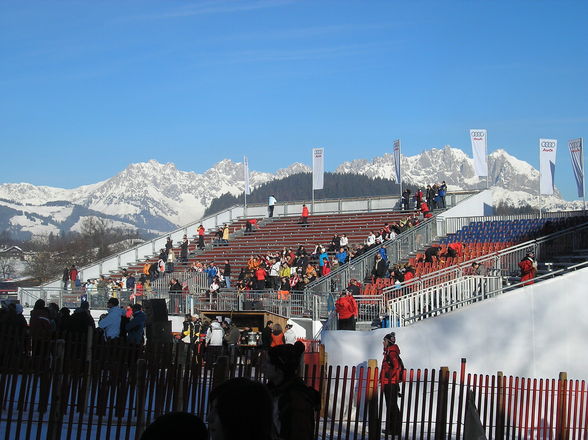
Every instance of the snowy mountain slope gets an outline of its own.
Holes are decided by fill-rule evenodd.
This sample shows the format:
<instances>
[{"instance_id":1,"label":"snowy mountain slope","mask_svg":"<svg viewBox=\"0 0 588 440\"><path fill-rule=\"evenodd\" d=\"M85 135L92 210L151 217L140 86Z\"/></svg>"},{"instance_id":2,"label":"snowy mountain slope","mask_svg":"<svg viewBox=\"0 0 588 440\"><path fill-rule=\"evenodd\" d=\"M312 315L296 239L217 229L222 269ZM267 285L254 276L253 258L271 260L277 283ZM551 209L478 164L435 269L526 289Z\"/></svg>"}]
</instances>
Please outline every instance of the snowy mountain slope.
<instances>
[{"instance_id":1,"label":"snowy mountain slope","mask_svg":"<svg viewBox=\"0 0 588 440\"><path fill-rule=\"evenodd\" d=\"M243 164L224 159L202 174L180 170L172 163L163 164L154 160L132 164L113 177L101 182L72 189L55 188L24 183L0 185L0 226L17 236L44 235L70 229L79 223L83 216L92 215L107 218L117 226L138 228L155 232L164 232L200 218L213 199L227 192L237 195L244 191ZM415 186L420 186L445 180L451 189L482 189L487 183L474 176L473 161L461 150L446 145L444 148L426 150L416 156L402 156L403 181ZM539 206L538 190L539 172L529 164L514 157L502 149L489 154L490 185L500 188L495 193L496 202L504 201L514 206ZM342 163L335 172L363 174L372 177L391 178L394 159L390 153L370 160L362 159ZM293 174L311 172L310 166L300 163L295 163L273 173L250 171L250 184L254 187L275 179L283 178ZM556 196L540 200L544 209L572 209L580 207L580 202L565 202Z\"/></svg>"}]
</instances>

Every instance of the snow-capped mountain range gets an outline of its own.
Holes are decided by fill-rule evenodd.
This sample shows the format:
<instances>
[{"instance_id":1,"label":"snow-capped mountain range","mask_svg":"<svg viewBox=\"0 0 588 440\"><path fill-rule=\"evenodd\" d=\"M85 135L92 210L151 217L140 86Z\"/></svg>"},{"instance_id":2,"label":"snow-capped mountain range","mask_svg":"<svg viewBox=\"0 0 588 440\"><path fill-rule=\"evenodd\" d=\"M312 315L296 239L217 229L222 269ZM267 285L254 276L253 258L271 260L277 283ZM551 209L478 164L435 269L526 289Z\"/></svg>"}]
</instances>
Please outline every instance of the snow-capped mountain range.
<instances>
[{"instance_id":1,"label":"snow-capped mountain range","mask_svg":"<svg viewBox=\"0 0 588 440\"><path fill-rule=\"evenodd\" d=\"M162 164L153 160L143 163L132 164L110 179L90 185L69 189L38 186L26 183L0 185L0 228L8 231L15 237L28 238L32 235L46 235L64 230L79 230L82 220L89 215L108 219L113 226L146 230L156 233L164 232L200 218L211 200L227 192L236 195L244 191L243 164L224 159L202 174L178 170L173 163ZM402 157L403 181L413 185L424 185L445 180L451 189L473 189L485 186L474 174L473 161L461 150L447 146L441 149L431 149L414 156ZM496 187L496 202L504 201L513 206L538 205L537 193L539 172L526 162L517 159L503 150L498 150L489 155L490 184ZM392 175L393 159L391 154L386 154L370 161L362 159L342 163L334 172L364 174L370 177L388 177ZM254 187L272 180L312 170L306 165L295 163L274 173L250 172L250 184ZM553 209L580 209L581 202L567 202L556 196L542 199L543 207Z\"/></svg>"}]
</instances>

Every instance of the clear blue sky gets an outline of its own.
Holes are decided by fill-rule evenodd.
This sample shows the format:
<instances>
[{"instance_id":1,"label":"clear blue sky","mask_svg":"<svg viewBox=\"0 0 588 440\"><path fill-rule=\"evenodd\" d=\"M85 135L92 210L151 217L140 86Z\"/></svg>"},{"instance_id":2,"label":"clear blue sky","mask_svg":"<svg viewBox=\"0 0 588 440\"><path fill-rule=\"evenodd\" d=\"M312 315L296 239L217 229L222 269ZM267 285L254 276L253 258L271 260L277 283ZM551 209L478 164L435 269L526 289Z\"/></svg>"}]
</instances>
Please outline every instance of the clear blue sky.
<instances>
[{"instance_id":1,"label":"clear blue sky","mask_svg":"<svg viewBox=\"0 0 588 440\"><path fill-rule=\"evenodd\" d=\"M326 168L331 171L343 160L375 157L391 150L393 138L401 138L405 155L449 144L471 153L468 128L488 128L490 152L501 147L538 168L538 137L557 138L560 142L555 182L569 199L576 196L566 140L582 136L588 139L588 1L475 1L347 1L343 0L157 1L41 1L3 0L0 4L0 144L2 153L0 182L24 182L70 188L106 179L133 162L151 159L176 163L180 169L202 172L225 157L238 161L247 153L252 170L274 171L295 161L310 163L311 147L326 147Z\"/></svg>"}]
</instances>

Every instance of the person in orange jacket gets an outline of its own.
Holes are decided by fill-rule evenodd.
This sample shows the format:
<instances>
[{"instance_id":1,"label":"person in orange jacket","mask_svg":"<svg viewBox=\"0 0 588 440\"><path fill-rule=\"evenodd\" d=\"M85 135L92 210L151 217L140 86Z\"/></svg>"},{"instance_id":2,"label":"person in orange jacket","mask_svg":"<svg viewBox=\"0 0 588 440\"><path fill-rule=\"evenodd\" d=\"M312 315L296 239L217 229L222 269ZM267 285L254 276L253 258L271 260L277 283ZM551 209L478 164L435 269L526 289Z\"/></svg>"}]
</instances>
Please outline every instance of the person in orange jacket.
<instances>
[{"instance_id":1,"label":"person in orange jacket","mask_svg":"<svg viewBox=\"0 0 588 440\"><path fill-rule=\"evenodd\" d=\"M343 290L335 304L335 308L338 314L338 330L355 330L355 322L358 315L358 306L353 296L349 290Z\"/></svg>"},{"instance_id":2,"label":"person in orange jacket","mask_svg":"<svg viewBox=\"0 0 588 440\"><path fill-rule=\"evenodd\" d=\"M303 227L307 227L308 225L309 210L307 206L304 204L303 204L301 217L300 222L300 223Z\"/></svg>"}]
</instances>

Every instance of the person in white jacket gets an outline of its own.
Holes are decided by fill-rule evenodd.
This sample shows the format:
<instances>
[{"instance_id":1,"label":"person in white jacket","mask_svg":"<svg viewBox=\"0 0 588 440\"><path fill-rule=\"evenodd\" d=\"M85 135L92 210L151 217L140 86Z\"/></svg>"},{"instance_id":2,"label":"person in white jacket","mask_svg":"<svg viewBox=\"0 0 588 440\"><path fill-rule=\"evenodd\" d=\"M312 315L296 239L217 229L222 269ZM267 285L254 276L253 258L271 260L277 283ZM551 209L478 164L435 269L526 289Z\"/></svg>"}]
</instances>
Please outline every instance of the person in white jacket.
<instances>
[{"instance_id":1,"label":"person in white jacket","mask_svg":"<svg viewBox=\"0 0 588 440\"><path fill-rule=\"evenodd\" d=\"M222 354L224 331L218 321L213 321L207 331L206 338L206 349L205 358L207 363L213 364L216 360L218 356Z\"/></svg>"},{"instance_id":2,"label":"person in white jacket","mask_svg":"<svg viewBox=\"0 0 588 440\"><path fill-rule=\"evenodd\" d=\"M289 323L285 326L286 330L284 334L285 344L293 344L296 342L297 338L292 324Z\"/></svg>"}]
</instances>

